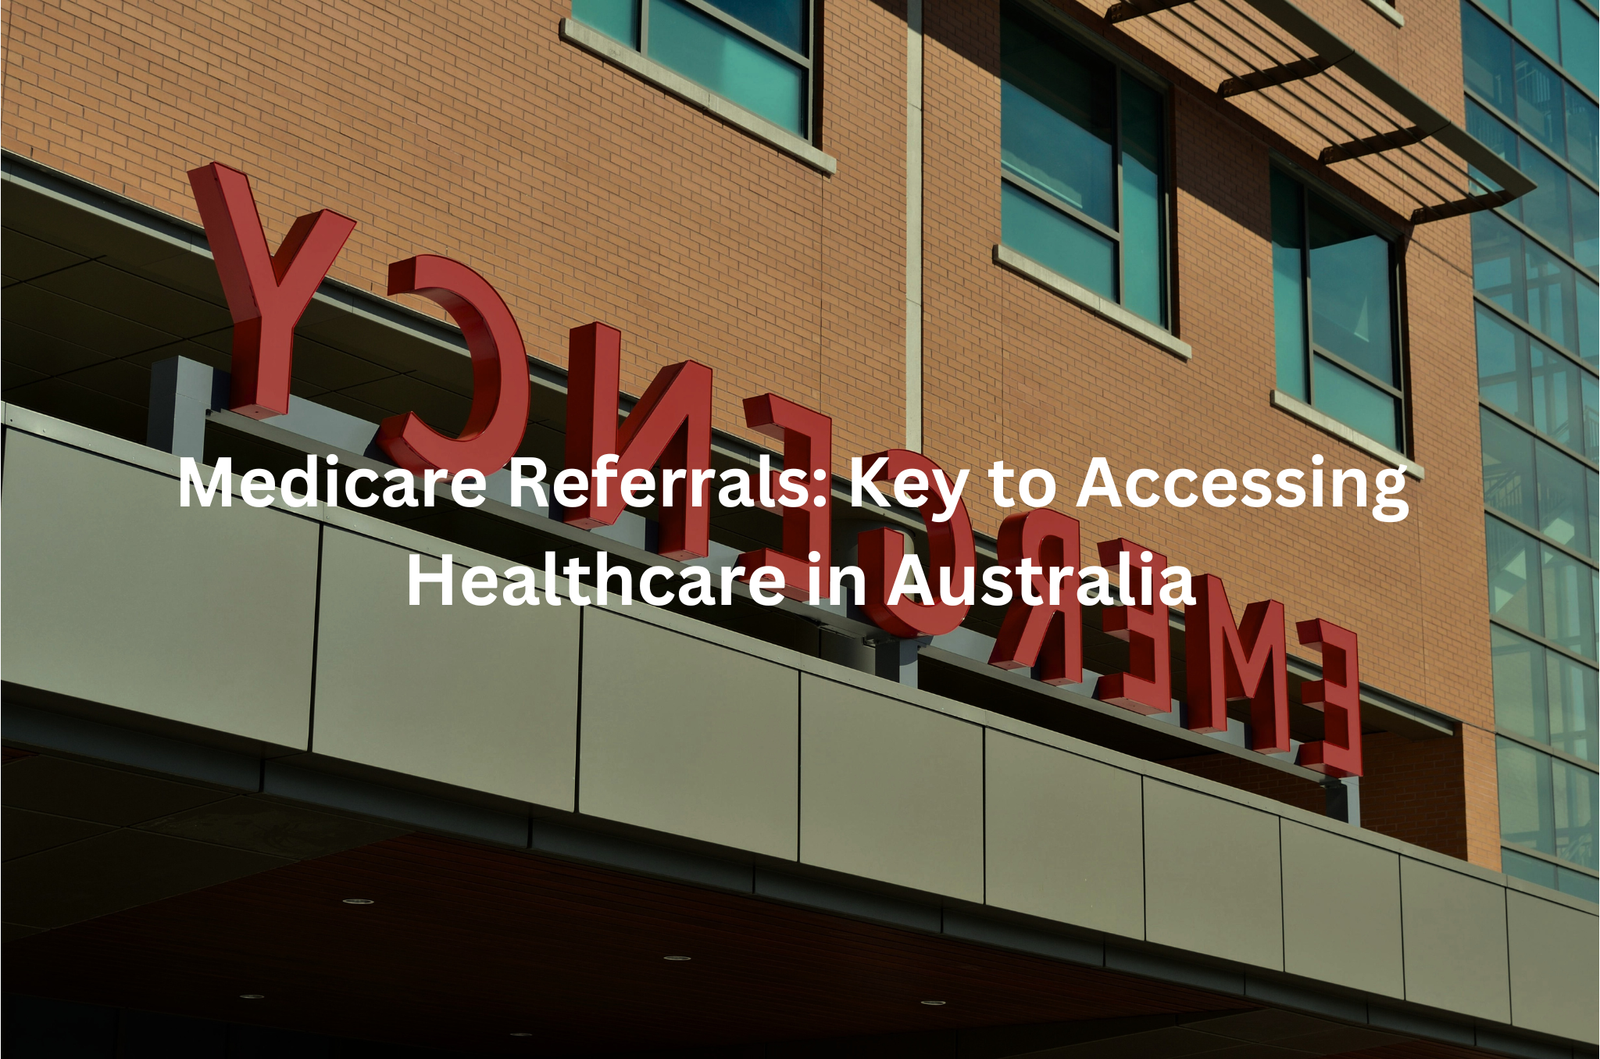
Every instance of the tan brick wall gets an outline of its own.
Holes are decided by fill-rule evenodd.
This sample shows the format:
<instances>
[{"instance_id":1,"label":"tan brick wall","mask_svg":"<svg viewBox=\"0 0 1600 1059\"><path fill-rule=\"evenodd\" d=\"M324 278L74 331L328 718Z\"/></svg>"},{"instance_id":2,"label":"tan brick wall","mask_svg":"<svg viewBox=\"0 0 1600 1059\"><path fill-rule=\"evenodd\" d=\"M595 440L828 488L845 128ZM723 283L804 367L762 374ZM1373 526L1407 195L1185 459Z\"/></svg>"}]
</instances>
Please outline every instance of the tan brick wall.
<instances>
[{"instance_id":1,"label":"tan brick wall","mask_svg":"<svg viewBox=\"0 0 1600 1059\"><path fill-rule=\"evenodd\" d=\"M16 0L5 7L5 147L187 220L199 221L183 172L214 159L248 171L273 242L300 212L332 207L360 221L333 275L381 294L389 261L428 251L457 257L483 272L511 304L533 356L564 365L567 328L598 318L624 329L624 387L639 393L660 366L692 356L717 371L717 425L741 432L741 398L770 389L835 416L837 464L904 438L905 23L903 3L823 2L819 145L840 160L830 178L558 39L567 3L410 5L70 0ZM1055 472L1068 511L1090 455L1105 455L1116 469L1309 466L1312 453L1373 473L1378 463L1269 406L1274 374L1267 198L1268 150L1297 151L1295 114L1216 100L1214 78L1147 26L1105 30L1093 10L1062 0L1065 11L1174 82L1176 326L1196 355L1186 363L991 263L999 232L998 0L926 0L924 277L925 449L948 468L973 468L973 518L988 533L999 523L980 471L995 459ZM1459 762L1412 785L1435 785L1457 807L1412 829L1416 841L1498 864L1466 223L1455 220L1418 230L1405 249L1416 453L1430 474L1406 487L1412 517L1390 527L1354 509L1085 509L1085 542L1125 535L1163 550L1173 562L1225 577L1235 609L1267 596L1283 600L1291 620L1322 616L1361 632L1365 679L1463 719ZM1460 114L1459 37L1454 6L1409 10L1403 31L1357 0L1315 0L1307 8L1452 115ZM1380 209L1397 191L1349 164L1327 179Z\"/></svg>"}]
</instances>

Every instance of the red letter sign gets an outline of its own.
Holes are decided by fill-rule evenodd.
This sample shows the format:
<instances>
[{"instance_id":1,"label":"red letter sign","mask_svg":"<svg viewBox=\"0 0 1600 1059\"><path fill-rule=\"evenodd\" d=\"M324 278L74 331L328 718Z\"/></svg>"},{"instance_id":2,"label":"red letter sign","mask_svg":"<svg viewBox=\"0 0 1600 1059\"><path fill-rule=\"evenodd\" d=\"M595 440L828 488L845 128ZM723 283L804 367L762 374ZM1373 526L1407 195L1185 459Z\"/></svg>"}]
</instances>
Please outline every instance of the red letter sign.
<instances>
[{"instance_id":1,"label":"red letter sign","mask_svg":"<svg viewBox=\"0 0 1600 1059\"><path fill-rule=\"evenodd\" d=\"M760 566L775 566L784 577L783 594L800 601L809 599L809 572L812 566L826 572L831 564L831 464L832 419L771 393L743 401L747 425L783 442L783 470L804 470L808 495L802 505L783 509L783 551L764 548L741 554L737 563L748 571L745 580ZM820 554L815 564L808 557L812 550Z\"/></svg>"},{"instance_id":2,"label":"red letter sign","mask_svg":"<svg viewBox=\"0 0 1600 1059\"><path fill-rule=\"evenodd\" d=\"M234 323L230 409L258 420L288 413L294 328L357 222L327 209L299 217L275 254L270 255L246 174L214 162L187 173Z\"/></svg>"},{"instance_id":3,"label":"red letter sign","mask_svg":"<svg viewBox=\"0 0 1600 1059\"><path fill-rule=\"evenodd\" d=\"M1251 700L1252 749L1261 752L1287 752L1290 748L1283 605L1276 601L1262 601L1247 606L1241 626L1235 627L1222 579L1208 573L1195 580L1194 591L1197 603L1185 612L1185 641L1187 658L1189 729L1201 732L1226 731L1228 700Z\"/></svg>"},{"instance_id":4,"label":"red letter sign","mask_svg":"<svg viewBox=\"0 0 1600 1059\"><path fill-rule=\"evenodd\" d=\"M397 465L418 474L426 469L443 469L453 473L472 468L487 476L501 469L517 451L526 429L530 401L527 359L520 332L507 306L489 283L467 265L442 257L423 255L390 265L388 295L420 294L442 305L460 327L470 351L474 382L473 400L469 417L460 437L453 439L437 432L412 412L385 419L380 426L377 443Z\"/></svg>"},{"instance_id":5,"label":"red letter sign","mask_svg":"<svg viewBox=\"0 0 1600 1059\"><path fill-rule=\"evenodd\" d=\"M1140 598L1144 569L1151 570L1152 588L1150 605L1110 606L1102 612L1103 632L1129 643L1129 668L1127 672L1100 676L1094 692L1095 698L1146 715L1171 711L1171 676L1170 631L1167 605L1161 602L1154 579L1166 565L1166 557L1126 539L1117 539L1098 543L1100 564L1108 569L1118 567L1124 554L1128 556L1129 583L1120 587L1134 598ZM1152 557L1147 562L1139 558L1148 550Z\"/></svg>"},{"instance_id":6,"label":"red letter sign","mask_svg":"<svg viewBox=\"0 0 1600 1059\"><path fill-rule=\"evenodd\" d=\"M1297 622L1297 632L1300 643L1320 650L1323 656L1323 679L1302 684L1302 702L1324 712L1324 740L1301 744L1296 763L1332 777L1362 776L1362 737L1360 715L1358 646L1356 633L1320 619Z\"/></svg>"},{"instance_id":7,"label":"red letter sign","mask_svg":"<svg viewBox=\"0 0 1600 1059\"><path fill-rule=\"evenodd\" d=\"M882 528L857 534L859 562L865 577L865 610L876 624L897 637L945 634L957 628L970 609L969 603L946 604L939 599L941 573L948 578L951 595L960 597L969 584L976 593L976 556L970 521L964 502L959 499L949 521L933 522L924 506L923 520L928 532L931 567L926 573L934 599L921 604L903 599L888 603L904 556L905 539L897 530ZM943 473L934 462L921 454L896 448L863 458L863 465L872 466L881 458L887 460L878 480L891 480L906 469L918 469L928 475L930 483L935 472Z\"/></svg>"},{"instance_id":8,"label":"red letter sign","mask_svg":"<svg viewBox=\"0 0 1600 1059\"><path fill-rule=\"evenodd\" d=\"M1043 651L1042 681L1053 685L1074 684L1082 682L1082 632L1077 567L1080 556L1079 521L1047 508L1008 516L1001 525L998 545L999 563L1012 571L1006 579L1014 594L988 663L1004 670L1032 667ZM1042 598L1039 604L1029 605L1022 595L1022 579L1016 568L1026 559L1043 570L1030 574L1033 590ZM1050 603L1050 568L1073 568L1073 574L1061 580L1058 603Z\"/></svg>"},{"instance_id":9,"label":"red letter sign","mask_svg":"<svg viewBox=\"0 0 1600 1059\"><path fill-rule=\"evenodd\" d=\"M662 369L619 429L617 421L620 374L620 331L604 324L594 323L571 330L565 466L592 474L601 455L616 455L618 475L660 464L662 468L690 472L688 479L676 481L671 504L662 503L658 554L678 560L707 556L709 549L709 497L691 498L693 469L710 469L712 371L690 360ZM620 489L609 490L604 506L598 504L592 489L582 504L565 511L564 522L587 529L615 523L625 506Z\"/></svg>"}]
</instances>

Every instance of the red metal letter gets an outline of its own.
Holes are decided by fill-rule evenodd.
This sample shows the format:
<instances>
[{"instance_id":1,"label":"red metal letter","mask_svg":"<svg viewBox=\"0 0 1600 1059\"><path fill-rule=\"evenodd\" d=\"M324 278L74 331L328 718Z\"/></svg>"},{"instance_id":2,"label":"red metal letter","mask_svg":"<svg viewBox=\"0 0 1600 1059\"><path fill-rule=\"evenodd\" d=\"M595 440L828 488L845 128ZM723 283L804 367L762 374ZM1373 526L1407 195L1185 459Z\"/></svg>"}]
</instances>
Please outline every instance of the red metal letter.
<instances>
[{"instance_id":1,"label":"red metal letter","mask_svg":"<svg viewBox=\"0 0 1600 1059\"><path fill-rule=\"evenodd\" d=\"M1218 576L1207 574L1195 580L1194 591L1197 603L1185 611L1189 728L1201 732L1225 731L1227 727L1227 701L1246 699L1251 701L1252 749L1261 752L1287 752L1290 748L1283 604L1271 600L1254 603L1246 608L1242 623L1236 628L1223 583Z\"/></svg>"},{"instance_id":2,"label":"red metal letter","mask_svg":"<svg viewBox=\"0 0 1600 1059\"><path fill-rule=\"evenodd\" d=\"M970 519L963 500L957 500L956 508L948 522L933 522L925 505L923 519L929 538L930 567L926 573L934 600L920 604L903 598L891 605L888 601L904 555L905 539L897 530L882 528L858 534L858 559L865 578L865 610L876 624L897 637L945 634L957 628L970 609L970 603L947 604L938 599L940 571L949 571L951 595L963 595L969 577L975 595L977 588L976 554ZM878 480L890 480L906 469L919 469L929 476L930 483L939 466L922 454L895 448L865 457L862 465L871 467L880 457L888 460Z\"/></svg>"},{"instance_id":3,"label":"red metal letter","mask_svg":"<svg viewBox=\"0 0 1600 1059\"><path fill-rule=\"evenodd\" d=\"M1043 651L1043 682L1052 685L1074 684L1082 682L1082 639L1081 608L1078 596L1079 577L1076 568L1080 558L1079 521L1058 512L1043 508L1006 517L1001 526L998 544L999 563L1012 571L1006 579L1014 594L988 663L1004 670L1032 667ZM1044 602L1030 605L1023 600L1021 576L1016 569L1024 559L1042 568L1041 573L1030 573L1031 586ZM1050 603L1050 568L1074 568L1061 584L1059 603Z\"/></svg>"},{"instance_id":4,"label":"red metal letter","mask_svg":"<svg viewBox=\"0 0 1600 1059\"><path fill-rule=\"evenodd\" d=\"M1360 714L1358 643L1356 633L1321 619L1298 622L1296 626L1299 642L1320 651L1323 656L1323 679L1302 684L1302 703L1324 712L1324 740L1301 744L1297 757L1297 764L1333 777L1358 777L1362 775L1362 736Z\"/></svg>"},{"instance_id":5,"label":"red metal letter","mask_svg":"<svg viewBox=\"0 0 1600 1059\"><path fill-rule=\"evenodd\" d=\"M323 210L299 217L275 254L270 255L246 174L217 162L189 171L188 175L233 320L231 410L259 420L288 413L294 328L357 222L332 211Z\"/></svg>"},{"instance_id":6,"label":"red metal letter","mask_svg":"<svg viewBox=\"0 0 1600 1059\"><path fill-rule=\"evenodd\" d=\"M808 496L801 506L783 508L783 551L764 548L741 554L737 563L748 571L745 580L760 566L775 566L784 577L783 594L800 601L809 600L809 571L814 567L825 573L831 566L831 463L832 419L771 393L744 400L746 424L783 442L783 470L804 470ZM811 550L820 553L817 563L811 563L808 557ZM824 501L820 506L813 501L819 497Z\"/></svg>"},{"instance_id":7,"label":"red metal letter","mask_svg":"<svg viewBox=\"0 0 1600 1059\"><path fill-rule=\"evenodd\" d=\"M616 455L618 476L634 469L648 469L659 463L662 468L688 471L710 469L712 371L693 360L662 368L619 429L617 422L620 369L620 331L604 324L595 323L572 329L570 339L565 466L592 474L601 455ZM657 553L680 560L708 555L710 496L699 497L699 503L691 503L692 475L675 483L672 504L662 504ZM624 507L620 489L611 488L602 507L592 489L583 504L565 511L564 522L587 529L615 523Z\"/></svg>"},{"instance_id":8,"label":"red metal letter","mask_svg":"<svg viewBox=\"0 0 1600 1059\"><path fill-rule=\"evenodd\" d=\"M1100 564L1108 569L1119 567L1126 552L1131 583L1121 587L1136 598L1141 597L1142 570L1151 569L1152 588L1150 605L1119 606L1106 608L1102 613L1103 632L1129 643L1129 668L1127 672L1100 676L1094 694L1096 698L1145 715L1171 711L1171 670L1169 608L1160 599L1157 578L1166 565L1166 557L1131 541L1119 538L1098 543ZM1139 558L1146 550L1151 552L1150 560L1144 561Z\"/></svg>"},{"instance_id":9,"label":"red metal letter","mask_svg":"<svg viewBox=\"0 0 1600 1059\"><path fill-rule=\"evenodd\" d=\"M420 294L440 304L460 326L471 354L474 390L469 418L459 438L452 439L432 429L412 411L385 419L380 426L377 444L400 466L415 473L438 468L453 474L471 468L487 476L501 469L517 451L526 429L530 401L527 359L520 332L507 306L489 283L467 265L439 256L421 255L390 265L388 295Z\"/></svg>"}]
</instances>

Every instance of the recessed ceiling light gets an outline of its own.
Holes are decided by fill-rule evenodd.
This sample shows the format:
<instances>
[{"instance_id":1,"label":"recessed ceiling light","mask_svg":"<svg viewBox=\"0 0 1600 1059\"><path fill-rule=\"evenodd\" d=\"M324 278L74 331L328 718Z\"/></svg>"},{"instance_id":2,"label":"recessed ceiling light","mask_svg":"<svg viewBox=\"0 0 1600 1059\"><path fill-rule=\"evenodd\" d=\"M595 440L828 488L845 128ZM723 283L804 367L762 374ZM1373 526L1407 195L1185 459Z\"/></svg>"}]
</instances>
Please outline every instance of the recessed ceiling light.
<instances>
[{"instance_id":1,"label":"recessed ceiling light","mask_svg":"<svg viewBox=\"0 0 1600 1059\"><path fill-rule=\"evenodd\" d=\"M357 898L346 898L341 902L350 905L371 905L375 903L373 899Z\"/></svg>"},{"instance_id":2,"label":"recessed ceiling light","mask_svg":"<svg viewBox=\"0 0 1600 1059\"><path fill-rule=\"evenodd\" d=\"M530 1032L513 1031L509 1033L509 1036L516 1037L531 1037L534 1035Z\"/></svg>"},{"instance_id":3,"label":"recessed ceiling light","mask_svg":"<svg viewBox=\"0 0 1600 1059\"><path fill-rule=\"evenodd\" d=\"M663 957L664 960L678 962L688 961L692 959L692 957L683 955L668 955Z\"/></svg>"},{"instance_id":4,"label":"recessed ceiling light","mask_svg":"<svg viewBox=\"0 0 1600 1059\"><path fill-rule=\"evenodd\" d=\"M925 1006L943 1006L948 1002L941 1000L924 1000L919 1003Z\"/></svg>"},{"instance_id":5,"label":"recessed ceiling light","mask_svg":"<svg viewBox=\"0 0 1600 1059\"><path fill-rule=\"evenodd\" d=\"M262 994L256 994L253 993L249 994L241 994L240 999L255 1000L263 999L266 997Z\"/></svg>"}]
</instances>

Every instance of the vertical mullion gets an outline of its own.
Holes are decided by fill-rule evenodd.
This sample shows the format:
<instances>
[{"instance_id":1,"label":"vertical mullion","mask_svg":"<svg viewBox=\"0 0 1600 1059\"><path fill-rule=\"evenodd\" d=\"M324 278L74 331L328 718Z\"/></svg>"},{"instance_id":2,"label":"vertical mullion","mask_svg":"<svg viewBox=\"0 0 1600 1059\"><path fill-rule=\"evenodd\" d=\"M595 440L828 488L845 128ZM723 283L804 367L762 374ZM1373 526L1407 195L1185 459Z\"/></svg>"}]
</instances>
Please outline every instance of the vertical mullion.
<instances>
[{"instance_id":1,"label":"vertical mullion","mask_svg":"<svg viewBox=\"0 0 1600 1059\"><path fill-rule=\"evenodd\" d=\"M1116 301L1119 305L1125 303L1126 244L1122 237L1124 229L1123 218L1123 101L1122 87L1124 75L1120 67L1114 66L1114 194L1117 264L1117 282Z\"/></svg>"},{"instance_id":2,"label":"vertical mullion","mask_svg":"<svg viewBox=\"0 0 1600 1059\"><path fill-rule=\"evenodd\" d=\"M1311 282L1309 270L1310 241L1309 224L1309 205L1310 191L1303 185L1296 182L1301 198L1301 216L1302 226L1300 234L1301 244L1303 323L1303 344L1306 379L1307 403L1315 407L1314 360L1313 348L1314 344Z\"/></svg>"},{"instance_id":3,"label":"vertical mullion","mask_svg":"<svg viewBox=\"0 0 1600 1059\"><path fill-rule=\"evenodd\" d=\"M814 0L805 0L804 24L806 33L804 53L807 60L805 71L805 114L806 118L805 139L813 144L817 142L817 131L815 127L816 79L817 65L816 58L819 53L818 40L820 33L820 27L817 23L817 9Z\"/></svg>"},{"instance_id":4,"label":"vertical mullion","mask_svg":"<svg viewBox=\"0 0 1600 1059\"><path fill-rule=\"evenodd\" d=\"M639 8L639 48L641 55L649 56L648 40L649 34L649 22L650 0L638 0Z\"/></svg>"}]
</instances>

